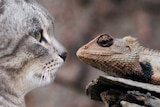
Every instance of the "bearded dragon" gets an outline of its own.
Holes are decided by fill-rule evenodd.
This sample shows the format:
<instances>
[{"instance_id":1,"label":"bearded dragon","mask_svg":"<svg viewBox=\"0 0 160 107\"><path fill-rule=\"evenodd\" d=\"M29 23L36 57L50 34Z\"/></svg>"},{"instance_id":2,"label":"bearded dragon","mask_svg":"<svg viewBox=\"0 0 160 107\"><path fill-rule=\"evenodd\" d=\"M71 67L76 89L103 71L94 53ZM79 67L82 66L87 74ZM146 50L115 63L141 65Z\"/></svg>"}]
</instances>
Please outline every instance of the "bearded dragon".
<instances>
[{"instance_id":1,"label":"bearded dragon","mask_svg":"<svg viewBox=\"0 0 160 107\"><path fill-rule=\"evenodd\" d=\"M103 71L108 75L118 77L129 79L137 81L142 82L159 85L160 83L160 52L158 51L146 48L140 45L138 41L134 38L130 36L127 36L121 39L111 37L110 35L106 34L102 34L97 37L91 41L80 48L76 53L80 60L81 60L87 64L88 64Z\"/></svg>"}]
</instances>

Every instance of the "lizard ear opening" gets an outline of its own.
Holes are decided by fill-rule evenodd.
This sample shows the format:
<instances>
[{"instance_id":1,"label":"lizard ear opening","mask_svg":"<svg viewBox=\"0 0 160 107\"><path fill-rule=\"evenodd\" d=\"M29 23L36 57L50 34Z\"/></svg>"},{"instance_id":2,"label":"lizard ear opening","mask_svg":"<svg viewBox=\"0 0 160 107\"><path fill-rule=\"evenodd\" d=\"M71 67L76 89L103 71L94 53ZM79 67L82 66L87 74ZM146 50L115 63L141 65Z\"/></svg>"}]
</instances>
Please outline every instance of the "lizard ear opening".
<instances>
[{"instance_id":1,"label":"lizard ear opening","mask_svg":"<svg viewBox=\"0 0 160 107\"><path fill-rule=\"evenodd\" d=\"M97 44L102 47L109 47L113 45L113 38L107 34L103 34L99 36L97 40Z\"/></svg>"}]
</instances>

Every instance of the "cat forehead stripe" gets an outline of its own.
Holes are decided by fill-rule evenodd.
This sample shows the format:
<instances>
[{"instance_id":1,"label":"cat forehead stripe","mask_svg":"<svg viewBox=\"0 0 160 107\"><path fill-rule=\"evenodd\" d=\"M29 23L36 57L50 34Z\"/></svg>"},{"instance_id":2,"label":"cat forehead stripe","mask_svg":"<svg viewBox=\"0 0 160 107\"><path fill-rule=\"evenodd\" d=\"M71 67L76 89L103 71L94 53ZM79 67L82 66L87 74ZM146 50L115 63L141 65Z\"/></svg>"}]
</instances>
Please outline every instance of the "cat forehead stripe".
<instances>
[{"instance_id":1,"label":"cat forehead stripe","mask_svg":"<svg viewBox=\"0 0 160 107\"><path fill-rule=\"evenodd\" d=\"M23 0L28 3L31 1L29 0Z\"/></svg>"},{"instance_id":2,"label":"cat forehead stripe","mask_svg":"<svg viewBox=\"0 0 160 107\"><path fill-rule=\"evenodd\" d=\"M5 0L1 0L0 3L0 14L4 14L3 13L5 9L4 8Z\"/></svg>"},{"instance_id":3,"label":"cat forehead stripe","mask_svg":"<svg viewBox=\"0 0 160 107\"><path fill-rule=\"evenodd\" d=\"M50 15L52 14L48 13L48 11L44 9L42 12L42 9L44 8L40 8L34 5L32 7L35 11L36 9L37 14L37 18L39 18L39 20L43 28L44 27L45 28L47 26L51 26L54 22L54 18Z\"/></svg>"}]
</instances>

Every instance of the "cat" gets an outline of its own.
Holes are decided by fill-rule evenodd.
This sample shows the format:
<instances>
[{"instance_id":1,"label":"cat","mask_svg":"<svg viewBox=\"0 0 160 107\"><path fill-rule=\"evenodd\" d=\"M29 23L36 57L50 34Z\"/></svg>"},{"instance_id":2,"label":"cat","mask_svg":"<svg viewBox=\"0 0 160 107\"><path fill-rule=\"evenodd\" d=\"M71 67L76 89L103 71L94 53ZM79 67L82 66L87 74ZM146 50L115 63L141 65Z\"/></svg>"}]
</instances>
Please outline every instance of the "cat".
<instances>
[{"instance_id":1,"label":"cat","mask_svg":"<svg viewBox=\"0 0 160 107\"><path fill-rule=\"evenodd\" d=\"M25 107L24 96L30 91L38 87L43 86L50 83L54 80L56 72L63 64L66 58L67 54L66 50L54 37L54 20L47 10L34 0L0 0L0 107Z\"/></svg>"}]
</instances>

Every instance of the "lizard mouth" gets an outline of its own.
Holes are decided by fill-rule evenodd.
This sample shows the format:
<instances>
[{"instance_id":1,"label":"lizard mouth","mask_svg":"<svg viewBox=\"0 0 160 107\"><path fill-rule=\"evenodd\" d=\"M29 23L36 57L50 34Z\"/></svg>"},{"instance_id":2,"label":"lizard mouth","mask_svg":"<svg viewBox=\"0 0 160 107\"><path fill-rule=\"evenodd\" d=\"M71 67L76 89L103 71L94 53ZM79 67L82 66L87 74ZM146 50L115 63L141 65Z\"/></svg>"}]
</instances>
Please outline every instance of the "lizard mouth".
<instances>
[{"instance_id":1,"label":"lizard mouth","mask_svg":"<svg viewBox=\"0 0 160 107\"><path fill-rule=\"evenodd\" d=\"M103 51L96 51L96 52L93 50L87 50L79 49L76 54L78 56L93 56L97 55L106 56L110 56L114 53L111 53L113 52L107 53ZM118 53L117 52L117 54L118 54ZM119 54L120 54L120 53L119 52Z\"/></svg>"},{"instance_id":2,"label":"lizard mouth","mask_svg":"<svg viewBox=\"0 0 160 107\"><path fill-rule=\"evenodd\" d=\"M99 49L94 48L96 49L89 49L88 46L84 45L86 46L81 47L77 52L76 55L79 57L89 58L93 58L97 56L100 56L98 57L103 56L109 56L118 55L119 53L119 55L123 53L116 51L118 52L114 51L108 51L111 49L105 49L102 47L97 48Z\"/></svg>"}]
</instances>

